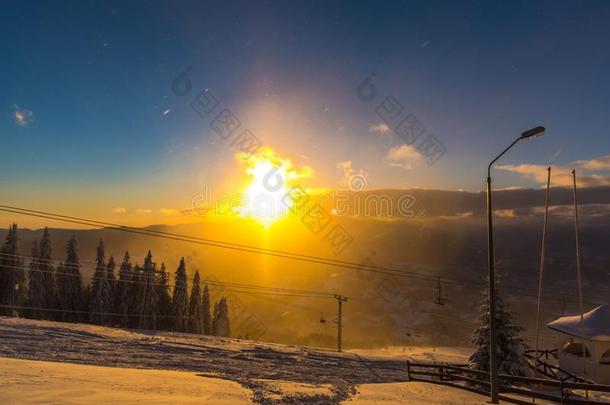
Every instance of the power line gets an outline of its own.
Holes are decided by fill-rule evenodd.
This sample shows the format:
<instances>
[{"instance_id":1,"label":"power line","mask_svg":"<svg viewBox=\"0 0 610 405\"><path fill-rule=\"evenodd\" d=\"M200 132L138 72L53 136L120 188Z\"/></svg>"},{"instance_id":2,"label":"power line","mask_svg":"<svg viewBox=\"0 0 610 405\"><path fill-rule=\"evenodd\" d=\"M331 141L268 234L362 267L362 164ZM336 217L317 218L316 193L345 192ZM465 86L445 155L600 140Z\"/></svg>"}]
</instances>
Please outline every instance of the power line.
<instances>
[{"instance_id":1,"label":"power line","mask_svg":"<svg viewBox=\"0 0 610 405\"><path fill-rule=\"evenodd\" d=\"M256 290L282 292L297 294L302 294L310 296L317 296L327 298L334 298L334 293L319 292L299 289L292 289L280 287L266 286L257 285L242 283L226 282L210 280L201 280L204 284L226 286L251 290ZM15 258L28 258L36 261L36 263L49 264L57 268L75 269L79 270L84 269L89 270L94 272L97 269L89 266L76 265L59 261L60 260L34 258L30 256L16 255L4 253L0 253L0 259L3 258L11 260L15 260ZM164 273L158 270L145 270L157 274L165 274L166 276L175 277L175 275L169 272ZM66 272L61 272L56 270L52 273L70 276L80 276L82 275ZM137 277L142 274L135 272L132 265L131 275ZM116 279L115 282L137 282L132 280L126 280ZM20 266L9 266L5 265L5 268L20 269ZM193 278L187 278L187 285L193 283ZM175 286L168 283L167 286ZM37 269L32 271L42 271ZM154 285L162 285L160 284L151 284ZM142 270L144 268L138 267Z\"/></svg>"},{"instance_id":2,"label":"power line","mask_svg":"<svg viewBox=\"0 0 610 405\"><path fill-rule=\"evenodd\" d=\"M305 290L256 285L241 283L236 283L208 280L203 280L203 285L208 284L209 290L221 292L224 291L248 295L262 295L281 296L299 298L335 298L334 293L317 292ZM148 283L137 279L145 274L139 272L130 274L134 279L123 280L119 278L114 280L115 283L126 283L130 285L149 285L161 287L175 287L175 284ZM24 267L6 265L2 266L7 269L38 272L71 277L81 277L80 272L79 274L64 272L57 270L44 270L38 269L34 270ZM31 258L30 256L14 255L4 253L0 253L0 258L15 260L15 258ZM60 262L57 268L64 266L68 268L73 267L78 267L78 269L87 269L91 271L95 271L95 269L87 266L66 266ZM38 262L49 264L55 266L53 259L39 259L35 258ZM351 300L362 301L368 299L360 296L350 296ZM187 279L187 286L192 283L192 279ZM595 303L587 302L587 304L594 305L598 305ZM162 272L150 270L160 274ZM174 276L170 272L165 274ZM574 302L567 300L562 300L566 302ZM555 300L553 297L548 300Z\"/></svg>"},{"instance_id":3,"label":"power line","mask_svg":"<svg viewBox=\"0 0 610 405\"><path fill-rule=\"evenodd\" d=\"M40 211L5 205L0 205L0 211L15 213L22 215L38 217L65 222L91 226L155 237L210 246L278 257L294 260L327 265L349 269L364 271L437 283L439 278L431 275L370 264L358 263L284 251L260 248L246 245L160 231L132 227L106 222ZM536 291L517 286L505 286L503 291L508 295L526 297L537 298ZM468 285L483 288L485 284L465 279L443 277L439 279L446 284L461 285ZM509 290L533 291L531 294L510 292L506 293ZM550 297L543 297L544 300L563 300Z\"/></svg>"},{"instance_id":4,"label":"power line","mask_svg":"<svg viewBox=\"0 0 610 405\"><path fill-rule=\"evenodd\" d=\"M65 222L98 227L148 236L154 236L167 239L193 243L253 253L263 254L278 257L321 264L325 264L338 267L375 272L403 277L420 279L430 281L436 281L437 277L411 271L395 269L389 267L344 261L316 256L250 246L246 245L166 232L132 227L100 221L57 214L4 205L0 205L0 211L15 213L22 215L38 217ZM445 282L456 281L462 283L470 283L479 286L483 285L472 281L468 281L449 278L444 278Z\"/></svg>"},{"instance_id":5,"label":"power line","mask_svg":"<svg viewBox=\"0 0 610 405\"><path fill-rule=\"evenodd\" d=\"M270 295L291 297L310 298L334 298L334 295L331 294L311 292L311 293L304 292L304 290L276 289L272 287L268 288L262 286L242 287L229 285L229 288L225 287L226 283L213 281L205 284L211 284L210 290L221 291L225 291L244 294L255 295L259 295L263 294ZM81 275L67 272L62 272L55 270L28 269L24 267L14 266L3 266L3 268L16 271L21 270L29 272L57 275L72 277L81 277ZM175 287L175 284L149 283L145 281L135 280L130 280L114 279L113 283L122 283L144 285L159 287ZM135 274L136 277L144 276L144 274ZM249 290L249 288L254 288L254 290Z\"/></svg>"}]
</instances>

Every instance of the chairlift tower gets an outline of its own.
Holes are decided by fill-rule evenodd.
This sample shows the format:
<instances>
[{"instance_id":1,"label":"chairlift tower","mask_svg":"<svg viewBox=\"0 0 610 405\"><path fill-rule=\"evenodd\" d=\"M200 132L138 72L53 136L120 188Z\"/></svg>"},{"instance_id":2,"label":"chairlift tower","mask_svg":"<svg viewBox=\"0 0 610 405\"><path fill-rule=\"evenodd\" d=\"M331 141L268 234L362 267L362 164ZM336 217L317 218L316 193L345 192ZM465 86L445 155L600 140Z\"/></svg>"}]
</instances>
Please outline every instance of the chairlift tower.
<instances>
[{"instance_id":1,"label":"chairlift tower","mask_svg":"<svg viewBox=\"0 0 610 405\"><path fill-rule=\"evenodd\" d=\"M337 300L338 306L337 321L336 321L338 329L337 332L337 348L338 352L342 352L342 304L347 301L347 297L335 294L335 299Z\"/></svg>"}]
</instances>

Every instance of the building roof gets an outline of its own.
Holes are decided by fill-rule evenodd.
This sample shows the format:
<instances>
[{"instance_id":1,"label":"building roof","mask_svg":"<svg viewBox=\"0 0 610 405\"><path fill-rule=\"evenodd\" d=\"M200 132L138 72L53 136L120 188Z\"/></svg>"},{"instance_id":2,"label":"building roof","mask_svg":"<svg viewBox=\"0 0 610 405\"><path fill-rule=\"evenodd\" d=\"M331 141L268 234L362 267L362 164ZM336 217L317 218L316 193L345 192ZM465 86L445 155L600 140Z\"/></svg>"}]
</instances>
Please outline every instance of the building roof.
<instances>
[{"instance_id":1,"label":"building roof","mask_svg":"<svg viewBox=\"0 0 610 405\"><path fill-rule=\"evenodd\" d=\"M599 341L610 342L610 308L606 305L601 305L583 315L583 327L581 328L581 315L560 317L546 325L550 329L573 336L593 341Z\"/></svg>"}]
</instances>

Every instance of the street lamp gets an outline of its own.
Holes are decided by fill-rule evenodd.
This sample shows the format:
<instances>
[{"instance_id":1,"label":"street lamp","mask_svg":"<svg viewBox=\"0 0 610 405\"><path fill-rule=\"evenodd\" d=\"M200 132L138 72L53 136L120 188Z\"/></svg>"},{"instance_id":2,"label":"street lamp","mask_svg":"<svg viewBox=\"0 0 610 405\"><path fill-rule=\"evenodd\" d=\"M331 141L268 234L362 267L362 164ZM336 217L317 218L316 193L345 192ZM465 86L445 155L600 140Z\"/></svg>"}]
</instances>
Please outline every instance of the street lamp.
<instances>
[{"instance_id":1,"label":"street lamp","mask_svg":"<svg viewBox=\"0 0 610 405\"><path fill-rule=\"evenodd\" d=\"M545 131L545 127L539 126L524 132L489 164L487 174L487 208L488 230L488 275L489 323L489 335L490 381L490 398L492 404L498 404L497 365L496 338L495 315L495 301L496 297L495 284L494 259L493 229L492 218L491 177L491 169L492 165L519 141L524 139L541 136Z\"/></svg>"}]
</instances>

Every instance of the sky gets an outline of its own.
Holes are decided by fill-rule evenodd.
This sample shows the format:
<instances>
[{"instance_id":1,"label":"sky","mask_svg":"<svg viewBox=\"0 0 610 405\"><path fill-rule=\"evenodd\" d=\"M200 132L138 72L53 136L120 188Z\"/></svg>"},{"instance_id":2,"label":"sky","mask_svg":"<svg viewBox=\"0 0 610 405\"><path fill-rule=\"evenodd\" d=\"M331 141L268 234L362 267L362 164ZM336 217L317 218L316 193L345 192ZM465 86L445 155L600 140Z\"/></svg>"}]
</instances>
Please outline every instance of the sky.
<instances>
[{"instance_id":1,"label":"sky","mask_svg":"<svg viewBox=\"0 0 610 405\"><path fill-rule=\"evenodd\" d=\"M601 1L567 2L538 1L488 2L462 1L406 2L279 2L156 2L68 1L60 3L23 1L3 4L0 19L0 137L3 151L0 161L0 199L3 203L119 221L126 214L142 215L149 222L191 207L193 198L204 190L227 191L243 186L247 176L230 140L222 139L211 126L212 117L202 118L190 104L204 89L226 108L263 144L298 168L310 167L309 187L345 188L354 175L362 176L366 188L417 188L476 191L483 189L487 163L523 131L542 124L548 129L543 137L519 143L495 168L495 187L542 187L546 165L556 167L556 185L569 185L571 168L577 168L584 186L610 185L610 138L608 134L610 95L610 3ZM396 134L405 116L418 125L417 140L408 141ZM181 96L173 87L178 77L186 71L192 90ZM381 113L390 99L402 107L396 121ZM433 140L443 155L426 156L425 140ZM374 97L365 91L374 85Z\"/></svg>"}]
</instances>

